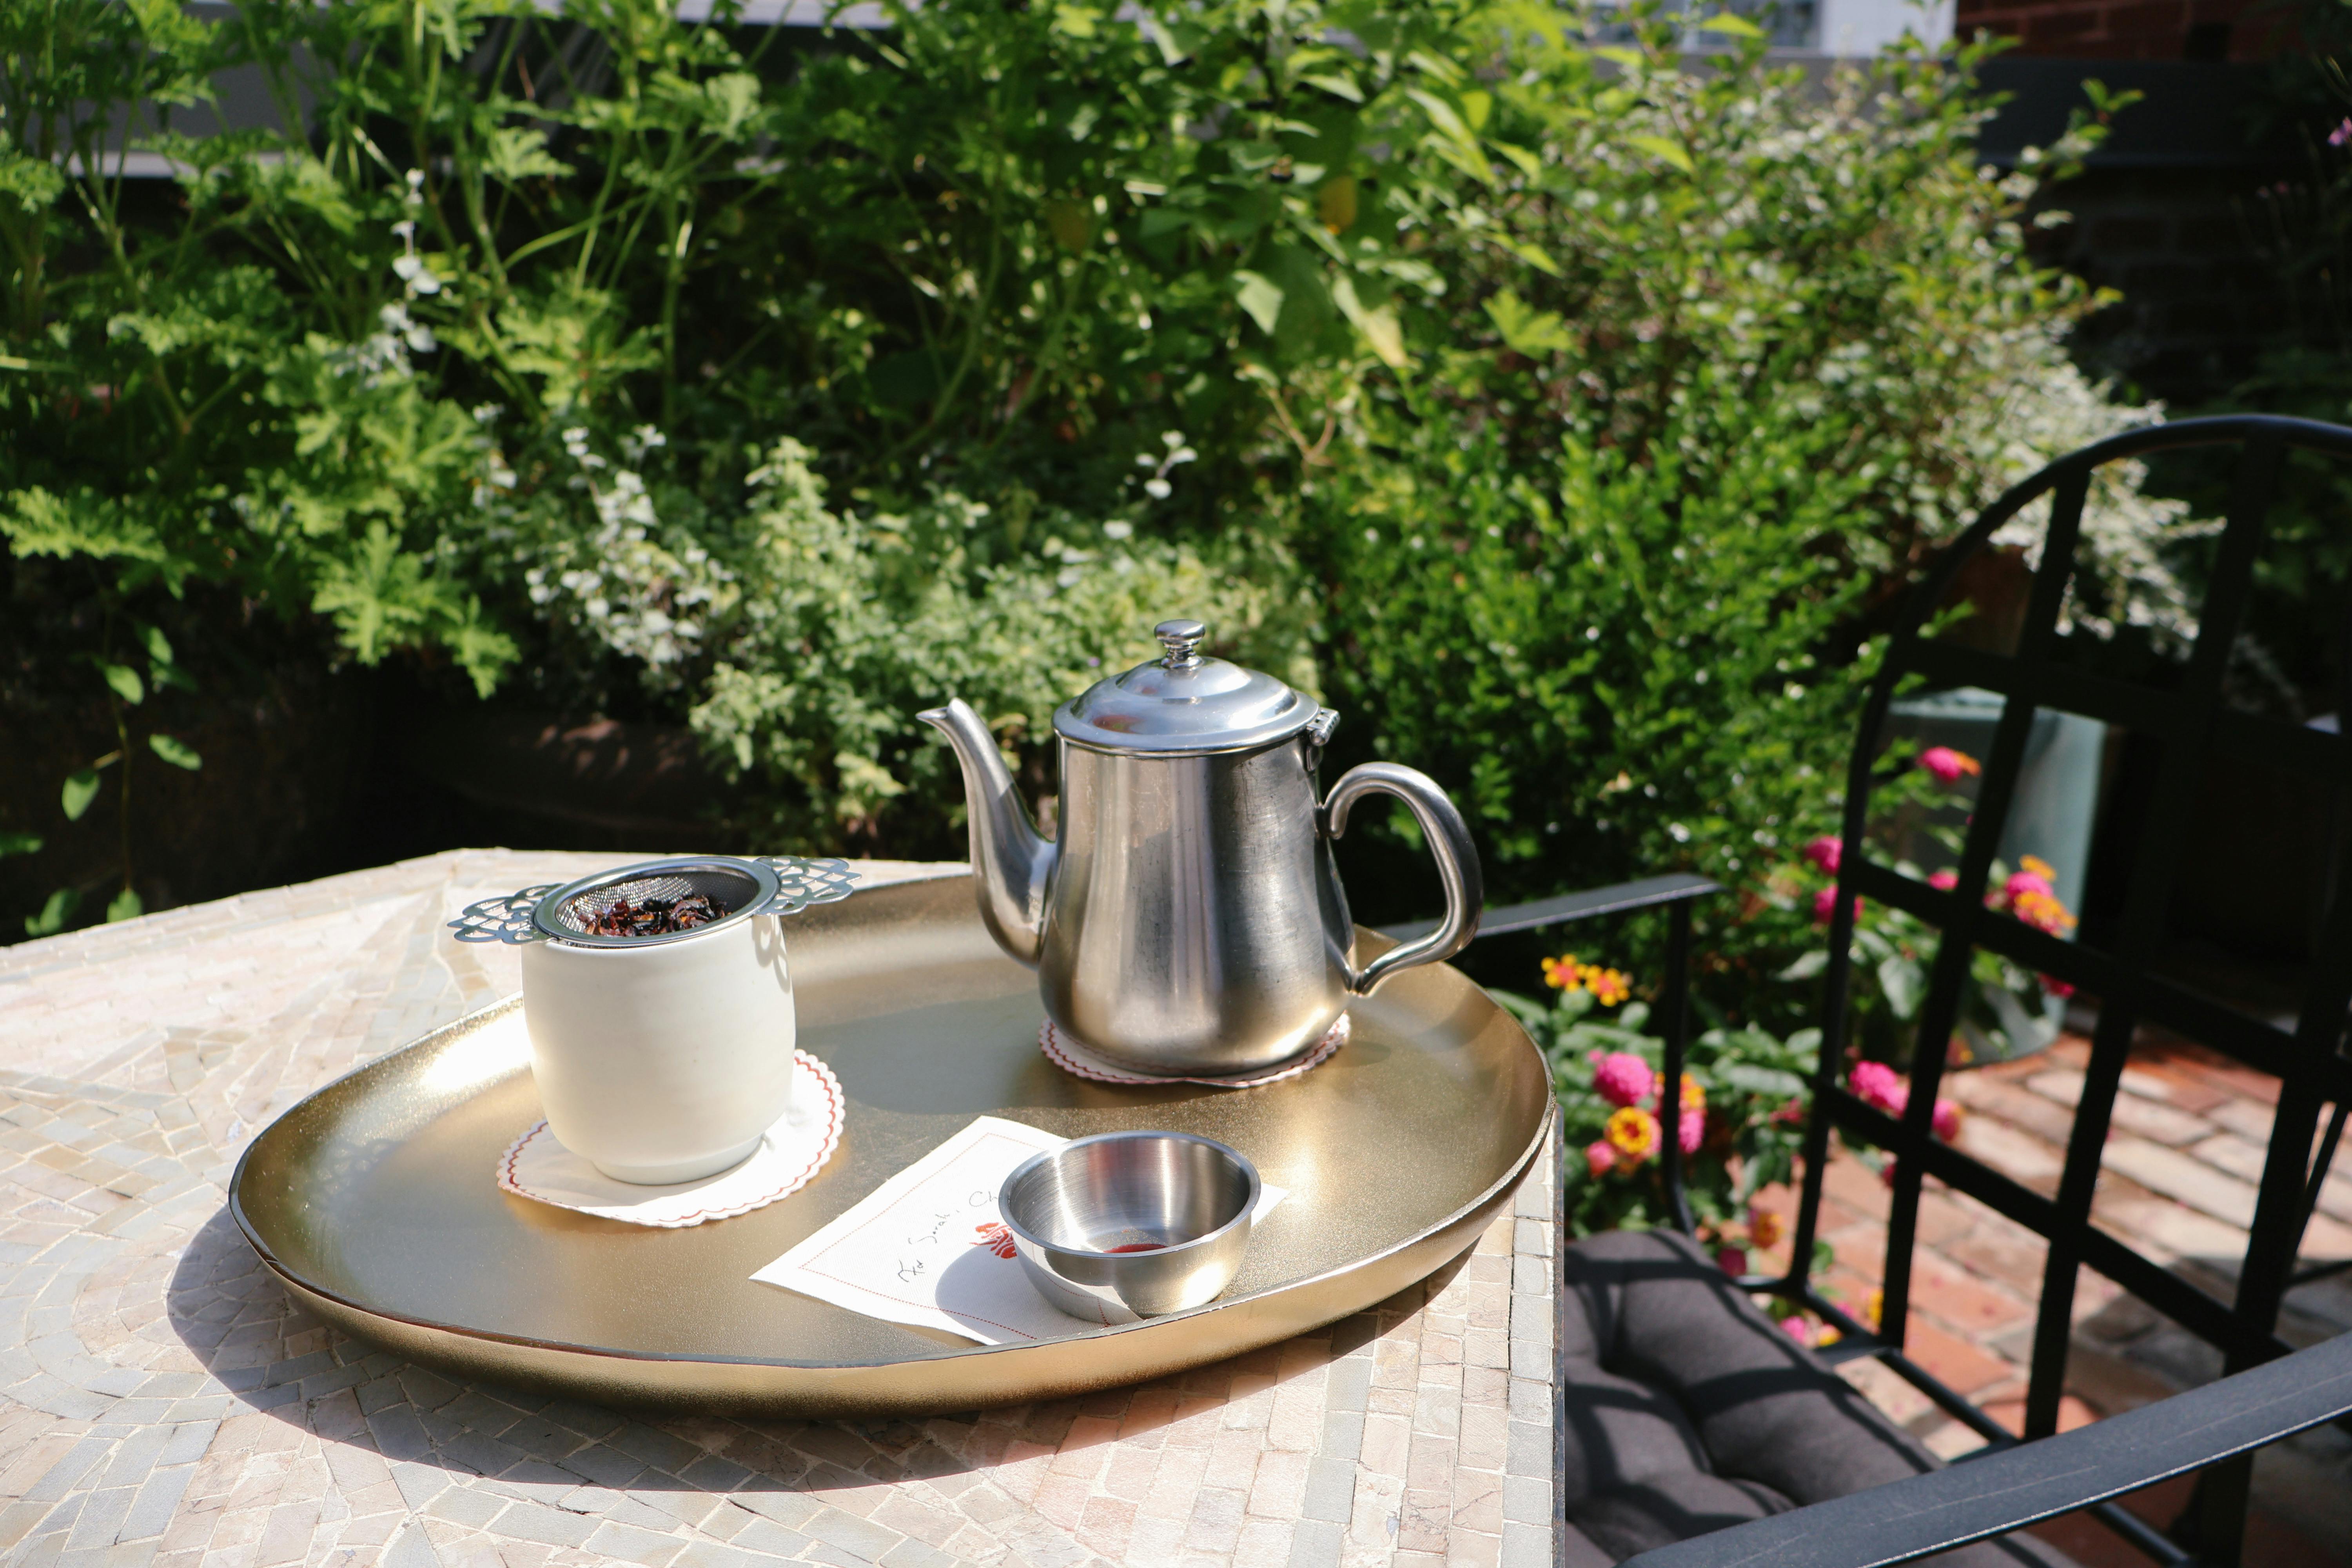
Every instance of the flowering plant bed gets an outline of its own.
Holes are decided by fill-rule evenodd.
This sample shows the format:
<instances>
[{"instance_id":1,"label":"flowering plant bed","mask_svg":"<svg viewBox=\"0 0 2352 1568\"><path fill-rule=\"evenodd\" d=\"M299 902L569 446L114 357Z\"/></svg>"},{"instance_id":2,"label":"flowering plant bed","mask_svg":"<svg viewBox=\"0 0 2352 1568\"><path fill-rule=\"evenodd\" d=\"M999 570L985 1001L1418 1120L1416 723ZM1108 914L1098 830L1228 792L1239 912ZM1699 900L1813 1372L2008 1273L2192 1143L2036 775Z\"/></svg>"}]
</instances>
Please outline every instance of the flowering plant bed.
<instances>
[{"instance_id":1,"label":"flowering plant bed","mask_svg":"<svg viewBox=\"0 0 2352 1568\"><path fill-rule=\"evenodd\" d=\"M1672 1217L1660 1172L1663 1039L1644 1031L1652 1019L1648 1003L1629 1001L1632 980L1617 970L1580 963L1573 955L1546 962L1547 980L1559 994L1550 1004L1499 991L1491 993L1526 1026L1550 1065L1570 1153L1564 1178L1567 1220L1572 1234L1670 1223ZM1689 1045L1680 1091L1680 1139L1688 1198L1704 1237L1727 1249L1771 1245L1771 1215L1749 1213L1749 1202L1761 1188L1790 1178L1801 1137L1804 1100L1821 1032L1805 1028L1782 1038L1751 1026L1706 1030Z\"/></svg>"},{"instance_id":2,"label":"flowering plant bed","mask_svg":"<svg viewBox=\"0 0 2352 1568\"><path fill-rule=\"evenodd\" d=\"M1571 1236L1675 1223L1663 1176L1663 1038L1644 1032L1652 1018L1648 1003L1630 1001L1633 980L1621 971L1566 956L1544 961L1546 981L1559 994L1549 1003L1496 989L1489 993L1527 1026L1549 1065L1570 1155L1563 1167L1564 1217ZM1781 1037L1755 1026L1710 1028L1690 1042L1679 1091L1678 1135L1685 1194L1698 1232L1727 1273L1747 1273L1752 1250L1770 1250L1785 1238L1779 1212L1756 1201L1767 1187L1795 1181L1811 1077L1816 1069L1822 1032L1808 1027ZM1859 1060L1849 1070L1853 1093L1890 1116L1903 1115L1910 1089L1902 1076L1880 1061ZM1954 1101L1938 1099L1930 1115L1937 1138L1958 1138L1961 1111ZM1873 1150L1857 1150L1857 1156L1890 1181L1893 1163ZM1794 1312L1790 1331L1811 1333L1811 1320Z\"/></svg>"}]
</instances>

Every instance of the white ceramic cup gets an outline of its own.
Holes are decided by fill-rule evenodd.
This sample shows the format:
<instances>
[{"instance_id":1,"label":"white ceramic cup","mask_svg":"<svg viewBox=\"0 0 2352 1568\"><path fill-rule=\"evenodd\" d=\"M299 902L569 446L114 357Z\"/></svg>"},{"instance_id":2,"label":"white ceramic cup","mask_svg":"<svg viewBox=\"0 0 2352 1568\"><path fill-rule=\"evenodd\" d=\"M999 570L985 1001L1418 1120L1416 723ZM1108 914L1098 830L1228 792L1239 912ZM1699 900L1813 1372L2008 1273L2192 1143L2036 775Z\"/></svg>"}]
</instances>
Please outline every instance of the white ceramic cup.
<instances>
[{"instance_id":1,"label":"white ceramic cup","mask_svg":"<svg viewBox=\"0 0 2352 1568\"><path fill-rule=\"evenodd\" d=\"M747 1158L789 1107L794 1080L795 1014L782 927L775 916L760 914L688 937L622 946L586 946L558 941L533 942L520 951L525 1013L539 1096L551 1131L563 1145L616 1180L643 1184L673 1184L714 1174Z\"/></svg>"}]
</instances>

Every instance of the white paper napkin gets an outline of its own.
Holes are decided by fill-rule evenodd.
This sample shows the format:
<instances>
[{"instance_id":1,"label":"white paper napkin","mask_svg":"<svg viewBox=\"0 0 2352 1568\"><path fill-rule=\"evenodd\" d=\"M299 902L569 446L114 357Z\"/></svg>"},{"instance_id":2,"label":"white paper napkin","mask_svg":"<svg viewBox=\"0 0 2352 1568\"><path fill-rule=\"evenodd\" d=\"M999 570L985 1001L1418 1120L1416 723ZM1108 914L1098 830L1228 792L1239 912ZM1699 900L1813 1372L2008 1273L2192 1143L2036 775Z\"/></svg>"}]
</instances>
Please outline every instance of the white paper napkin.
<instances>
[{"instance_id":1,"label":"white paper napkin","mask_svg":"<svg viewBox=\"0 0 2352 1568\"><path fill-rule=\"evenodd\" d=\"M502 1190L541 1202L630 1224L666 1228L687 1227L757 1210L793 1193L819 1173L839 1142L845 1102L837 1079L824 1063L804 1051L797 1051L792 1102L784 1117L767 1130L757 1151L730 1169L694 1182L656 1185L630 1184L607 1176L583 1157L563 1147L542 1120L513 1144L499 1162L496 1177Z\"/></svg>"},{"instance_id":2,"label":"white paper napkin","mask_svg":"<svg viewBox=\"0 0 2352 1568\"><path fill-rule=\"evenodd\" d=\"M1059 1148L1070 1141L1017 1122L982 1116L751 1278L887 1321L947 1331L991 1344L1059 1338L1087 1327L1137 1321L1132 1313L1106 1304L1095 1321L1064 1314L1032 1288L1001 1222L996 1197L1005 1177L1032 1154ZM1254 1225L1286 1195L1285 1190L1263 1184Z\"/></svg>"}]
</instances>

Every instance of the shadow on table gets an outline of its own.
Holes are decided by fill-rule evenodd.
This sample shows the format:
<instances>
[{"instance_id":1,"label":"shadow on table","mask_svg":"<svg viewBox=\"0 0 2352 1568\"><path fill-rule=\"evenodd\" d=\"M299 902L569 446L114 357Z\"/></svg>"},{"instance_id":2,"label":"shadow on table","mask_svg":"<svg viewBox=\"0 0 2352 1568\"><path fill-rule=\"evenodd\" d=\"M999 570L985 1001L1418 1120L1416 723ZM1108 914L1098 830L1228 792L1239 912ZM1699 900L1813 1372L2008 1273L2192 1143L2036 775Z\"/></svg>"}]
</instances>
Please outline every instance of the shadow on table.
<instances>
[{"instance_id":1,"label":"shadow on table","mask_svg":"<svg viewBox=\"0 0 2352 1568\"><path fill-rule=\"evenodd\" d=\"M726 1493L752 1513L806 1514L793 1494L866 1488L979 1471L1005 1461L1147 1436L1175 1419L1263 1389L1280 1372L1281 1346L1146 1384L1075 1398L919 1420L821 1421L632 1413L506 1387L454 1380L340 1333L295 1307L223 1207L185 1247L166 1295L171 1325L215 1377L247 1406L310 1435L375 1449L385 1458L508 1483L525 1498L624 1521L630 1508L663 1510L657 1493ZM1369 1312L1331 1326L1331 1353L1347 1354L1378 1331ZM638 1494L636 1502L597 1494L568 1497L574 1486ZM1426 1281L1433 1294L1460 1269L1467 1253ZM691 1508L682 1504L647 1526L672 1530Z\"/></svg>"}]
</instances>

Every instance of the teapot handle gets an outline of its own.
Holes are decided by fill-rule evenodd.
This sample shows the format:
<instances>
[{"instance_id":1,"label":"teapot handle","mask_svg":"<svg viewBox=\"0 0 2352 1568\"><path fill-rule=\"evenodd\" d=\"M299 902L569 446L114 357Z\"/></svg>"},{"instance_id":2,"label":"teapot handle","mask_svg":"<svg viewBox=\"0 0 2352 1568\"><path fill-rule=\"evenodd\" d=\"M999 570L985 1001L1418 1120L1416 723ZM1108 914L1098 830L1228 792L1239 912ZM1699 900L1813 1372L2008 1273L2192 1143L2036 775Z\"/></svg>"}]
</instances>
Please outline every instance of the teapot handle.
<instances>
[{"instance_id":1,"label":"teapot handle","mask_svg":"<svg viewBox=\"0 0 2352 1568\"><path fill-rule=\"evenodd\" d=\"M1350 805L1364 794L1383 793L1400 797L1414 814L1435 861L1447 900L1446 913L1433 932L1391 949L1349 977L1351 994L1368 994L1389 974L1415 965L1442 962L1459 952L1475 938L1483 910L1483 879L1478 858L1465 820L1440 785L1421 772L1391 763L1367 763L1351 769L1334 784L1322 809L1328 837L1335 839L1342 835Z\"/></svg>"}]
</instances>

